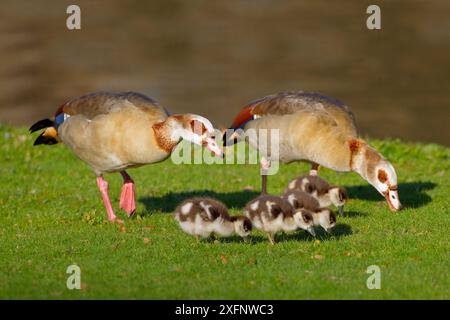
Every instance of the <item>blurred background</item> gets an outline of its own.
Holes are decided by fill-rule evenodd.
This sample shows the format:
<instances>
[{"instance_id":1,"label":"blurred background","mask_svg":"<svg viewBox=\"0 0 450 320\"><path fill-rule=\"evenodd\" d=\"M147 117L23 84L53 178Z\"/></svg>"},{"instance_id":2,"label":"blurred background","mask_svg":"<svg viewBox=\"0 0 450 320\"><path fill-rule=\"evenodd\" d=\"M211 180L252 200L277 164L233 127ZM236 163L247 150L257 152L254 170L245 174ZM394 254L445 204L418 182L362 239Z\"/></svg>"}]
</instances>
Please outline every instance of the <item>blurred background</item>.
<instances>
[{"instance_id":1,"label":"blurred background","mask_svg":"<svg viewBox=\"0 0 450 320\"><path fill-rule=\"evenodd\" d=\"M361 134L375 138L394 137L409 141L436 142L450 146L450 131L447 126L450 119L450 6L449 0L369 1L282 1L276 0L234 1L166 0L160 1L2 0L0 6L0 123L28 126L36 120L51 115L67 99L97 90L139 91L155 98L172 112L194 112L208 117L217 127L228 126L237 112L249 101L276 92L297 89L320 92L338 98L350 106L355 113ZM382 31L366 29L366 8L370 3L381 6ZM74 3L81 7L81 30L70 31L66 27L66 7Z\"/></svg>"}]
</instances>

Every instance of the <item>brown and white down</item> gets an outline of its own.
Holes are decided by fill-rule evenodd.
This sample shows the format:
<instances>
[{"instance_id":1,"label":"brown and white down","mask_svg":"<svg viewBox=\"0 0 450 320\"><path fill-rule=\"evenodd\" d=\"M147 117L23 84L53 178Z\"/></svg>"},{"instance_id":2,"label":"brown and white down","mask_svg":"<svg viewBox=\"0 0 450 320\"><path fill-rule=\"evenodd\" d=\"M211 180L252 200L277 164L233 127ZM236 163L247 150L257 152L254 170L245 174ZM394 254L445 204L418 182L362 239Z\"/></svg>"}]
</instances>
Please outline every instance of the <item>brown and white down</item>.
<instances>
[{"instance_id":1,"label":"brown and white down","mask_svg":"<svg viewBox=\"0 0 450 320\"><path fill-rule=\"evenodd\" d=\"M314 226L321 226L325 231L329 233L336 223L336 216L331 209L326 207L322 207L319 203L319 201L312 196L298 189L293 189L291 190L286 190L283 195L283 198L289 202L296 210L300 209L304 209L311 213L313 217Z\"/></svg>"},{"instance_id":2,"label":"brown and white down","mask_svg":"<svg viewBox=\"0 0 450 320\"><path fill-rule=\"evenodd\" d=\"M315 236L313 217L311 213L303 209L296 210L285 200L280 197L266 194L265 195L261 195L247 203L244 210L244 215L250 219L254 227L267 233L271 245L275 243L274 237L277 232L284 231L286 232L293 231L300 229L308 231L311 235Z\"/></svg>"},{"instance_id":3,"label":"brown and white down","mask_svg":"<svg viewBox=\"0 0 450 320\"><path fill-rule=\"evenodd\" d=\"M246 239L250 234L252 229L252 225L249 219L243 216L230 216L227 207L221 201L206 197L189 198L178 205L174 212L174 218L179 224L182 230L191 235L194 235L198 241L199 237L206 238L213 234L224 237L228 237L235 234Z\"/></svg>"},{"instance_id":4,"label":"brown and white down","mask_svg":"<svg viewBox=\"0 0 450 320\"><path fill-rule=\"evenodd\" d=\"M214 128L208 119L194 114L185 114L171 115L153 99L142 94L134 92L113 93L109 92L97 92L78 97L68 101L58 108L54 118L41 120L32 125L29 132L45 129L35 141L34 145L46 144L50 145L61 142L70 148L76 156L90 166L97 176L97 185L100 190L108 216L109 221L122 222L115 215L108 193L108 183L103 177L104 173L120 172L124 180L120 202L120 207L130 216L134 214L136 207L134 182L125 170L148 164L159 162L167 158L182 139L204 146L212 151L218 156L222 156L222 152L214 139Z\"/></svg>"},{"instance_id":5,"label":"brown and white down","mask_svg":"<svg viewBox=\"0 0 450 320\"><path fill-rule=\"evenodd\" d=\"M312 175L305 175L297 178L291 181L288 185L284 192L287 192L291 190L299 190L304 192L315 198L317 200L320 207L327 207L333 204L333 205L337 207L339 211L339 214L343 215L344 211L343 210L345 203L347 199L347 193L345 189L341 187L335 186L330 185L327 181L322 178L318 176Z\"/></svg>"},{"instance_id":6,"label":"brown and white down","mask_svg":"<svg viewBox=\"0 0 450 320\"><path fill-rule=\"evenodd\" d=\"M267 96L249 103L236 117L231 127L232 130L237 130L235 134L230 135L228 129L223 140L225 145L241 140L245 137L251 146L257 149L268 158L261 158L262 193L266 193L267 170L272 161L280 161L284 163L295 161L306 161L313 165L313 172L317 170L319 165L338 171L345 172L354 171L371 184L380 194L384 196L391 210L396 211L401 208L397 190L397 176L394 168L390 162L363 140L358 138L354 116L348 107L338 100L316 93L298 91L296 92L285 92ZM258 143L258 135L248 135L244 134L251 129L279 130L279 157L271 152L269 143Z\"/></svg>"}]
</instances>

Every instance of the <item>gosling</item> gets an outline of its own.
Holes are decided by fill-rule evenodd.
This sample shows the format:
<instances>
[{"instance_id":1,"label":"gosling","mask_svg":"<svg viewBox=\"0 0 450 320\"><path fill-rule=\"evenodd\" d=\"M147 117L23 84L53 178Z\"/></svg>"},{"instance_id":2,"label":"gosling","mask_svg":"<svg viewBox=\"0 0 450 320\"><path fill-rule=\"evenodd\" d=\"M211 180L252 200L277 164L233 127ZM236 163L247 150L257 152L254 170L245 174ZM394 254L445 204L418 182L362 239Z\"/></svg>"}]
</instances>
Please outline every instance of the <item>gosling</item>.
<instances>
[{"instance_id":1,"label":"gosling","mask_svg":"<svg viewBox=\"0 0 450 320\"><path fill-rule=\"evenodd\" d=\"M312 213L313 218L314 226L320 226L328 233L330 233L332 228L336 225L336 215L328 208L320 207L319 201L309 194L297 189L288 190L283 194L283 198L289 202L296 210L300 209L304 209Z\"/></svg>"},{"instance_id":2,"label":"gosling","mask_svg":"<svg viewBox=\"0 0 450 320\"><path fill-rule=\"evenodd\" d=\"M275 243L275 233L282 231L293 231L299 228L308 231L311 235L315 236L312 214L302 209L296 210L285 200L280 197L271 195L263 194L247 203L244 210L245 216L250 219L254 227L263 231L266 232L269 240L272 245Z\"/></svg>"},{"instance_id":3,"label":"gosling","mask_svg":"<svg viewBox=\"0 0 450 320\"><path fill-rule=\"evenodd\" d=\"M202 197L194 197L186 200L179 204L174 213L174 218L179 224L182 230L187 233L196 237L198 242L200 238L207 238L213 233L219 236L228 237L235 233L246 240L250 234L252 229L252 225L250 220L243 216L229 216L227 207L221 202L212 198Z\"/></svg>"},{"instance_id":4,"label":"gosling","mask_svg":"<svg viewBox=\"0 0 450 320\"><path fill-rule=\"evenodd\" d=\"M320 207L327 207L332 204L337 207L340 215L344 216L344 206L347 199L348 199L346 190L344 188L336 186L332 186L325 180L317 176L311 175L305 175L297 178L293 180L289 183L287 188L285 189L285 193L290 190L298 189L305 192L309 194L319 201Z\"/></svg>"}]
</instances>

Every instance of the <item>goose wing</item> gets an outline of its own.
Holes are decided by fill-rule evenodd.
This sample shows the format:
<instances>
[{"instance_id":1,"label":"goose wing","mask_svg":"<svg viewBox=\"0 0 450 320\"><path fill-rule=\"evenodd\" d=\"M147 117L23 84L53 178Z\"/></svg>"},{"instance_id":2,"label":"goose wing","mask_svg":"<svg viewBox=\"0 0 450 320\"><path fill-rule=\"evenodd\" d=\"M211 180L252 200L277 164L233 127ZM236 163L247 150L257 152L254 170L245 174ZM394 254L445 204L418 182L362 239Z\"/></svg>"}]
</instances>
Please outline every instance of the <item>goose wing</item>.
<instances>
[{"instance_id":1,"label":"goose wing","mask_svg":"<svg viewBox=\"0 0 450 320\"><path fill-rule=\"evenodd\" d=\"M284 92L271 95L262 98L251 102L241 110L233 122L232 129L244 128L248 122L258 118L276 115L280 116L292 114L301 111L307 111L319 114L325 113L331 117L343 131L345 131L353 136L357 135L356 125L354 116L350 109L344 104L338 100L318 93L310 92L297 91L295 92Z\"/></svg>"},{"instance_id":2,"label":"goose wing","mask_svg":"<svg viewBox=\"0 0 450 320\"><path fill-rule=\"evenodd\" d=\"M158 102L152 98L136 92L122 92L118 93L106 92L95 92L72 99L62 105L56 112L55 116L58 121L58 116L65 114L65 116L82 115L90 120L99 115L103 115L129 107L136 107L147 113L150 113L154 115L159 115L163 118L167 117L169 114L167 110L158 104Z\"/></svg>"}]
</instances>

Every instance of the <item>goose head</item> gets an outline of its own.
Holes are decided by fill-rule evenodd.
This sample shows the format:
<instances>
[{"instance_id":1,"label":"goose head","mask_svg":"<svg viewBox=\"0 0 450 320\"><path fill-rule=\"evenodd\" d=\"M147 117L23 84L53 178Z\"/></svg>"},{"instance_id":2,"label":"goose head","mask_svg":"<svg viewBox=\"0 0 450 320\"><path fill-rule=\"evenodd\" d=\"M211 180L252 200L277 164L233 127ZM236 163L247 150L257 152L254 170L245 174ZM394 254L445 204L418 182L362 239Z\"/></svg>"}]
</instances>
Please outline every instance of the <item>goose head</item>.
<instances>
[{"instance_id":1,"label":"goose head","mask_svg":"<svg viewBox=\"0 0 450 320\"><path fill-rule=\"evenodd\" d=\"M193 114L185 114L183 115L173 115L168 118L170 129L171 140L176 141L183 139L197 145L202 146L213 152L216 157L223 157L223 152L216 141L216 131L209 120L201 116Z\"/></svg>"},{"instance_id":2,"label":"goose head","mask_svg":"<svg viewBox=\"0 0 450 320\"><path fill-rule=\"evenodd\" d=\"M385 159L380 159L376 165L371 168L367 173L369 183L373 185L377 190L381 194L385 197L390 209L394 211L397 211L401 209L401 205L398 194L397 179L397 175L394 168L390 162Z\"/></svg>"}]
</instances>

